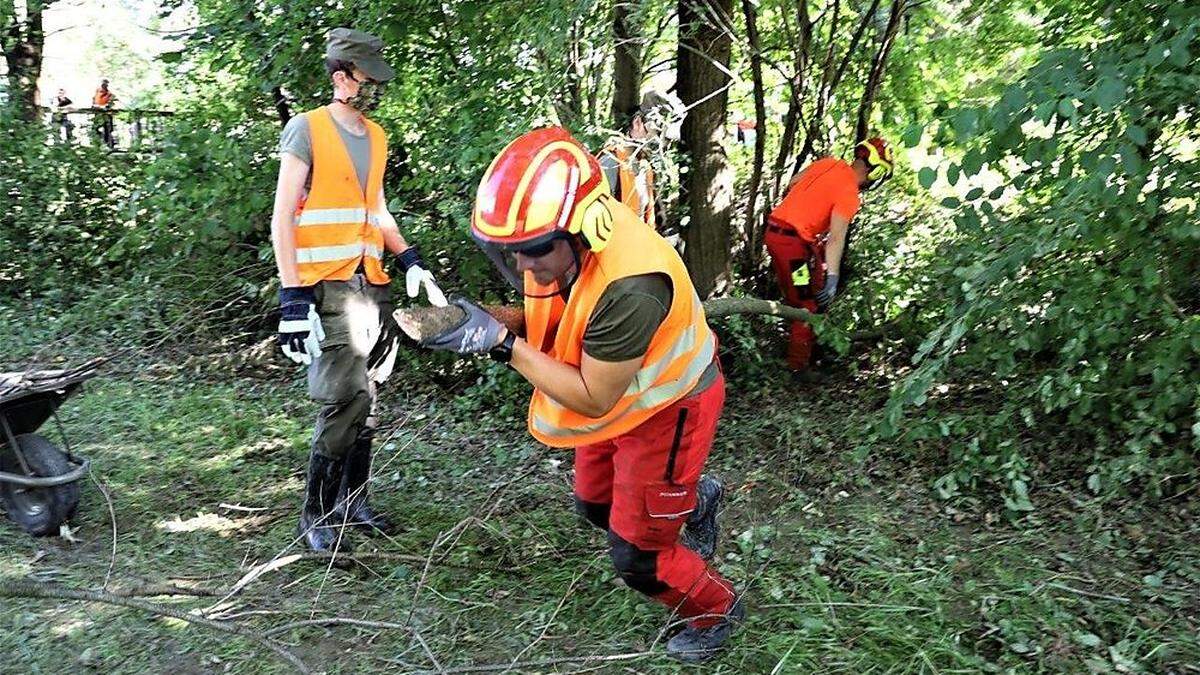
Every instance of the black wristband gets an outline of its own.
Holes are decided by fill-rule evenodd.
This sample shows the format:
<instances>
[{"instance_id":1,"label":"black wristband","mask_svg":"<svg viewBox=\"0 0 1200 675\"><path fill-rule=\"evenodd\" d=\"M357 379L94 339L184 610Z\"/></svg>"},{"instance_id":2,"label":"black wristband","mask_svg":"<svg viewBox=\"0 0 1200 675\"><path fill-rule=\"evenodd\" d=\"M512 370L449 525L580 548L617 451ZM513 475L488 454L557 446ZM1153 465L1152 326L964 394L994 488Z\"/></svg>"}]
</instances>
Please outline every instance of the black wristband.
<instances>
[{"instance_id":1,"label":"black wristband","mask_svg":"<svg viewBox=\"0 0 1200 675\"><path fill-rule=\"evenodd\" d=\"M422 260L416 246L410 246L398 255L398 261L402 272L407 272L409 268L415 265L422 265Z\"/></svg>"},{"instance_id":2,"label":"black wristband","mask_svg":"<svg viewBox=\"0 0 1200 675\"><path fill-rule=\"evenodd\" d=\"M510 330L501 343L488 352L489 357L496 361L507 365L511 362L513 354L513 347L515 343L516 335Z\"/></svg>"}]
</instances>

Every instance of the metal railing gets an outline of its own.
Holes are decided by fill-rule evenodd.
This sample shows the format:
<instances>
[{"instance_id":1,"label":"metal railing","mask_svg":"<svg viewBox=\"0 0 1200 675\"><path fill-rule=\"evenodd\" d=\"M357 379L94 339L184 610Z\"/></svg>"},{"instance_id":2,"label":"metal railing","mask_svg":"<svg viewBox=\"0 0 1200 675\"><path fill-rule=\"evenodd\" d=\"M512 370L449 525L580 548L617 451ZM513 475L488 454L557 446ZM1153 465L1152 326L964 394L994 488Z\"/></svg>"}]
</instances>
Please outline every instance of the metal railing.
<instances>
[{"instance_id":1,"label":"metal railing","mask_svg":"<svg viewBox=\"0 0 1200 675\"><path fill-rule=\"evenodd\" d=\"M121 108L73 107L52 108L39 105L39 111L51 129L57 142L81 144L108 148L114 151L154 150L165 128L165 121L175 113L169 111Z\"/></svg>"}]
</instances>

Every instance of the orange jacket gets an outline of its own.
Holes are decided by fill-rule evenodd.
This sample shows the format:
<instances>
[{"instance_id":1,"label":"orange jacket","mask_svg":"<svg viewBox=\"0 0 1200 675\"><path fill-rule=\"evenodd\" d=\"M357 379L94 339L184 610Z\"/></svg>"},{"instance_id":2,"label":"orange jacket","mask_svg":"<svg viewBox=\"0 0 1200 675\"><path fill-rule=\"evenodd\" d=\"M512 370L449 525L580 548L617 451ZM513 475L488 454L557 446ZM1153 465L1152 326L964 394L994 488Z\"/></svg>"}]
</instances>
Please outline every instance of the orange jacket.
<instances>
[{"instance_id":1,"label":"orange jacket","mask_svg":"<svg viewBox=\"0 0 1200 675\"><path fill-rule=\"evenodd\" d=\"M690 393L715 357L716 339L707 323L704 311L684 264L675 249L657 233L643 225L631 209L604 196L613 217L612 232L608 245L598 252L589 252L565 303L560 296L525 299L525 321L528 342L558 361L578 367L582 363L583 339L591 314L607 286L620 278L659 272L669 275L674 291L670 309L651 341L640 368L629 387L611 411L599 418L590 418L566 408L536 388L529 407L529 430L537 440L554 447L573 447L608 440L635 429L659 411ZM526 284L535 284L531 276L527 276Z\"/></svg>"},{"instance_id":2,"label":"orange jacket","mask_svg":"<svg viewBox=\"0 0 1200 675\"><path fill-rule=\"evenodd\" d=\"M842 160L827 156L809 165L791 187L781 202L769 215L769 221L779 226L792 228L806 241L813 242L830 230L831 214L837 213L850 221L861 207L857 178L851 165Z\"/></svg>"},{"instance_id":3,"label":"orange jacket","mask_svg":"<svg viewBox=\"0 0 1200 675\"><path fill-rule=\"evenodd\" d=\"M101 89L97 89L93 98L93 105L97 107L105 107L111 103L113 99L112 91L105 91Z\"/></svg>"},{"instance_id":4,"label":"orange jacket","mask_svg":"<svg viewBox=\"0 0 1200 675\"><path fill-rule=\"evenodd\" d=\"M619 182L617 194L621 202L627 206L645 222L653 228L655 227L655 208L654 175L648 161L643 161L641 176L645 182L646 203L643 203L642 196L638 189L639 174L633 172L633 153L624 143L613 143L604 149L618 161L619 173Z\"/></svg>"},{"instance_id":5,"label":"orange jacket","mask_svg":"<svg viewBox=\"0 0 1200 675\"><path fill-rule=\"evenodd\" d=\"M344 281L352 278L361 260L368 281L373 284L387 284L390 280L380 263L385 241L376 216L386 157L386 138L379 124L366 120L371 148L371 157L365 195L361 190L355 168L329 112L325 107L305 113L312 142L312 187L298 211L296 221L296 259L301 285L307 286L326 280Z\"/></svg>"}]
</instances>

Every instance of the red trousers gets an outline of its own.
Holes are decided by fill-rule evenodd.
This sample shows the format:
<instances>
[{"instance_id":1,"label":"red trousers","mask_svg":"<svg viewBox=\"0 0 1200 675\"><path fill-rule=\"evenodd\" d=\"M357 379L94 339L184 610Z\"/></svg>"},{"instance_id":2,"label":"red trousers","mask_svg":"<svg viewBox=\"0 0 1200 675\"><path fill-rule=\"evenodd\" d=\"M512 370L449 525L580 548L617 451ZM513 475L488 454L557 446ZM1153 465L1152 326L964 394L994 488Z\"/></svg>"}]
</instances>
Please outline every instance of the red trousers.
<instances>
[{"instance_id":1,"label":"red trousers","mask_svg":"<svg viewBox=\"0 0 1200 675\"><path fill-rule=\"evenodd\" d=\"M608 531L612 561L627 585L667 605L699 627L717 623L735 599L734 587L698 555L678 542L680 531L696 505L696 487L712 445L725 396L725 381L721 375L705 391L672 404L629 433L604 442L578 447L575 453L575 494L578 507L590 522Z\"/></svg>"},{"instance_id":2,"label":"red trousers","mask_svg":"<svg viewBox=\"0 0 1200 675\"><path fill-rule=\"evenodd\" d=\"M803 240L792 227L771 222L766 231L765 242L780 289L785 303L815 313L819 312L815 295L824 286L825 276L824 246ZM804 321L794 321L791 326L787 355L787 365L794 370L805 370L809 365L816 336L811 327ZM797 284L797 279L808 278L808 283Z\"/></svg>"}]
</instances>

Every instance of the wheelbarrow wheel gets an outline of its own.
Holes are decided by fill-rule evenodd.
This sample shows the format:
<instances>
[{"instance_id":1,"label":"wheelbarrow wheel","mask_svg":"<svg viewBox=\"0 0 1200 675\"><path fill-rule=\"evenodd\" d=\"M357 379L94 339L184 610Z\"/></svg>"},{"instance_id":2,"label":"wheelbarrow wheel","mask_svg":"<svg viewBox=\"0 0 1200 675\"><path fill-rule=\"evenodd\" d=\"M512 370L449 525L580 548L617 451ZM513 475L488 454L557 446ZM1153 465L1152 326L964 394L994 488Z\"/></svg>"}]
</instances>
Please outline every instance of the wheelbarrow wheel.
<instances>
[{"instance_id":1,"label":"wheelbarrow wheel","mask_svg":"<svg viewBox=\"0 0 1200 675\"><path fill-rule=\"evenodd\" d=\"M51 487L33 488L0 481L0 496L10 518L32 535L39 536L57 534L60 525L73 515L80 497L79 485L73 482ZM20 450L34 477L51 477L66 474L73 468L64 453L45 437L35 434L23 434L16 437ZM0 471L23 474L24 470L12 451L0 453Z\"/></svg>"}]
</instances>

